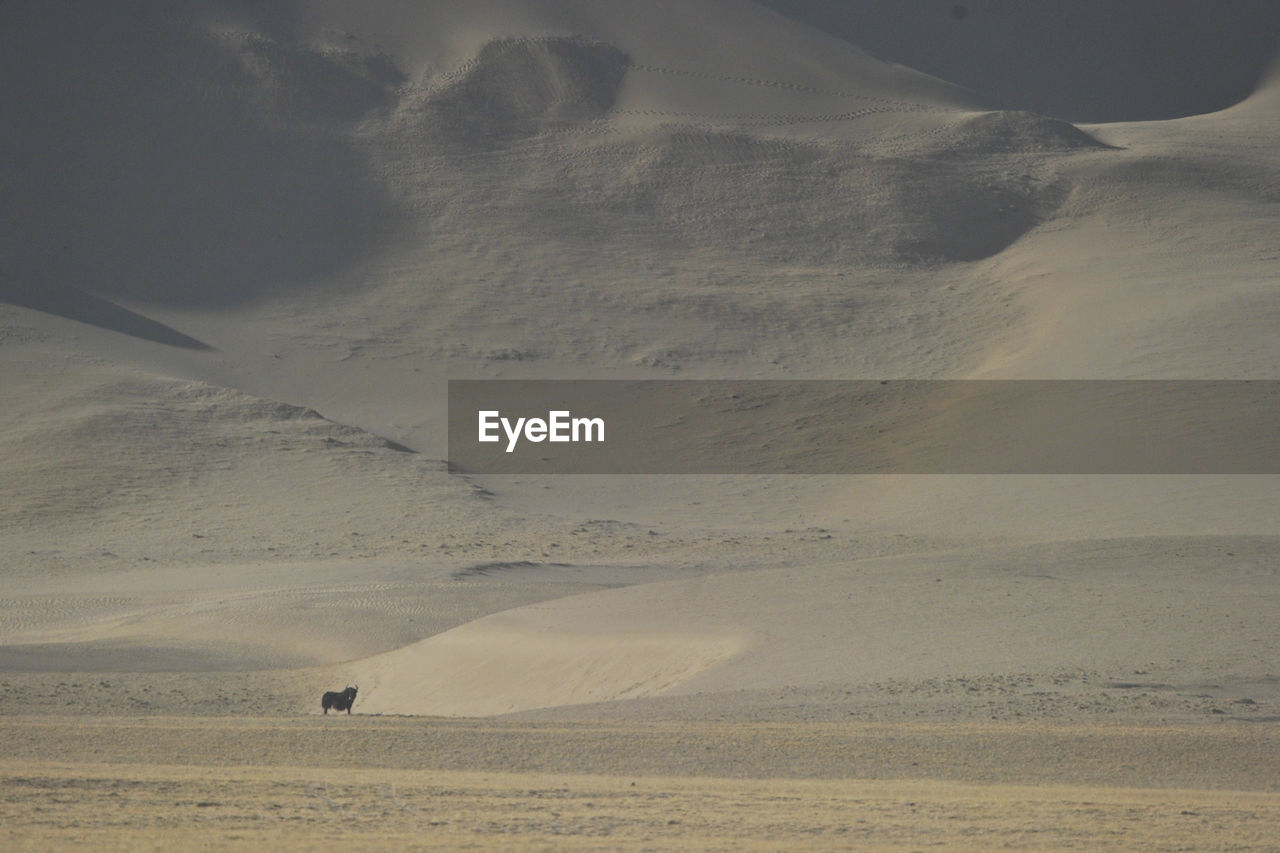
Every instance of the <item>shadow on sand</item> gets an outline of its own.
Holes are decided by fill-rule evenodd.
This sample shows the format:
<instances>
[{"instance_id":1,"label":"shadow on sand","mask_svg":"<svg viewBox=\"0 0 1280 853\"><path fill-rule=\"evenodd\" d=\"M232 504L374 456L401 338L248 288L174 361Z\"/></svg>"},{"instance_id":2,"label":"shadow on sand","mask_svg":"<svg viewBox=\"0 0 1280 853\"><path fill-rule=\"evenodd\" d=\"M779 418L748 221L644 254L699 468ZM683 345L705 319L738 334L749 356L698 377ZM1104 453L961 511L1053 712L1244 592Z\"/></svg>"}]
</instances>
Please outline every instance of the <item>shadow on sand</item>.
<instances>
[{"instance_id":1,"label":"shadow on sand","mask_svg":"<svg viewBox=\"0 0 1280 853\"><path fill-rule=\"evenodd\" d=\"M102 328L122 334L170 346L193 350L212 350L211 346L201 341L103 298L69 286L57 286L41 289L33 287L16 287L8 283L0 284L0 301Z\"/></svg>"}]
</instances>

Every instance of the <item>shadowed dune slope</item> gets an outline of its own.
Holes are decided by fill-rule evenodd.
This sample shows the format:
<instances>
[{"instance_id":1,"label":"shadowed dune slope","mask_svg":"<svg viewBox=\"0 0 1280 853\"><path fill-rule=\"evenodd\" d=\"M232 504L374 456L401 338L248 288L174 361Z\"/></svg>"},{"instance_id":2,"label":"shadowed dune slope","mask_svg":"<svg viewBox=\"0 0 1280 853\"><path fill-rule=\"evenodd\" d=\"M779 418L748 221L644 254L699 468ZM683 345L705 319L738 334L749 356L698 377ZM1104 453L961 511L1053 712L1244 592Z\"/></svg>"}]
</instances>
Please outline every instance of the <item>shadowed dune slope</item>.
<instances>
[{"instance_id":1,"label":"shadowed dune slope","mask_svg":"<svg viewBox=\"0 0 1280 853\"><path fill-rule=\"evenodd\" d=\"M140 304L229 307L298 289L317 291L349 270L343 288L378 282L364 271L388 240L416 245L417 263L437 268L490 239L579 242L586 233L629 251L646 231L663 248L752 255L769 263L873 264L974 260L997 253L1043 219L1064 191L1052 178L1028 186L1022 174L1047 162L987 169L991 156L1059 156L1093 144L1080 132L1032 115L963 118L939 81L878 62L853 47L745 4L710 0L669 9L670 21L617 4L494 4L487 29L476 15L428 4L418 20L442 25L433 38L407 36L398 56L354 32L320 27L320 34L213 5L139 8L139 26L105 11L61 3L17 3L5 10L3 106L10 131L1 143L0 176L12 216L0 239L0 299L167 344L197 345L129 314ZM882 146L869 158L856 137L903 134L891 123L910 119L929 146ZM127 304L97 317L71 297L81 292ZM839 129L843 143L816 144L813 129ZM525 147L497 160L484 159L519 142Z\"/></svg>"},{"instance_id":2,"label":"shadowed dune slope","mask_svg":"<svg viewBox=\"0 0 1280 853\"><path fill-rule=\"evenodd\" d=\"M0 103L7 129L0 142L0 175L9 216L0 238L5 275L1 298L44 310L50 305L33 294L76 288L107 297L206 305L236 304L274 288L308 282L334 268L346 265L368 248L389 210L385 191L371 179L365 159L346 133L352 122L386 104L399 76L374 56L359 56L273 40L250 30L223 29L216 8L193 4L140 7L137 20L109 8L62 2L6 4L0 35ZM115 329L123 325L105 316L103 324Z\"/></svg>"},{"instance_id":3,"label":"shadowed dune slope","mask_svg":"<svg viewBox=\"0 0 1280 853\"><path fill-rule=\"evenodd\" d=\"M438 25L431 38L411 39L400 58L333 26L312 35L303 25L216 4L140 5L134 19L77 3L7 3L0 39L0 100L8 127L0 146L0 178L10 212L0 238L0 300L93 322L85 312L62 310L74 289L103 297L178 305L229 306L316 283L375 254L379 241L414 219L391 176L403 161L452 151L468 155L552 130L601 119L614 107L631 64L628 44L653 45L652 19L632 36L626 4L588 4L573 14L553 3L543 10L497 3L488 22L474 10L461 16L447 4L429 5L416 13L419 26ZM676 14L669 29L685 42L705 37L709 23L696 11ZM850 54L874 93L884 89L877 63L818 39L827 52ZM768 37L757 29L733 56L750 56ZM126 334L138 327L106 312L99 323ZM398 109L402 131L388 135L385 118ZM804 45L806 36L789 33L788 44Z\"/></svg>"}]
</instances>

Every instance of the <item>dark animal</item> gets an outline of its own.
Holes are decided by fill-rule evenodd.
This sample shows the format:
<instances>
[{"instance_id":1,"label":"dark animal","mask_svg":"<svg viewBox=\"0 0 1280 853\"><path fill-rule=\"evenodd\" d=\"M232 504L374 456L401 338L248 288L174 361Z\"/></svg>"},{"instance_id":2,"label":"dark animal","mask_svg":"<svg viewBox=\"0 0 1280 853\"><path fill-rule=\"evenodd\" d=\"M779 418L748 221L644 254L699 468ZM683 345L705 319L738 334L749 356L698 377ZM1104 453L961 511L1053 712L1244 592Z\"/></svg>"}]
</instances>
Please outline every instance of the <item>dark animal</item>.
<instances>
[{"instance_id":1,"label":"dark animal","mask_svg":"<svg viewBox=\"0 0 1280 853\"><path fill-rule=\"evenodd\" d=\"M347 711L348 715L357 695L358 686L348 686L345 690L338 692L330 691L323 694L321 702L323 710L326 715L331 708L337 711Z\"/></svg>"}]
</instances>

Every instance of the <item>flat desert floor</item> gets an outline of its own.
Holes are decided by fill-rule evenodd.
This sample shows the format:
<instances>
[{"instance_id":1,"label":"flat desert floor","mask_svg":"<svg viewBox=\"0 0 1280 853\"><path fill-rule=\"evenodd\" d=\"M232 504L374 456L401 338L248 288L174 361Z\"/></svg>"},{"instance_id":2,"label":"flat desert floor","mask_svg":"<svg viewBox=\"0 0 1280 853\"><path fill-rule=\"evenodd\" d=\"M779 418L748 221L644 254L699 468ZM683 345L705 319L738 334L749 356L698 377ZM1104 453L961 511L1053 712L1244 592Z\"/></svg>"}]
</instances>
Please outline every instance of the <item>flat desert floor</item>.
<instances>
[{"instance_id":1,"label":"flat desert floor","mask_svg":"<svg viewBox=\"0 0 1280 853\"><path fill-rule=\"evenodd\" d=\"M0 722L8 752L1 765L0 836L9 850L79 848L132 850L270 847L274 849L522 849L539 850L1006 849L1221 850L1274 849L1280 797L1272 770L1280 756L1280 738L1271 727L1176 727L878 724L527 724L397 718L248 718L244 717L62 718L16 716Z\"/></svg>"}]
</instances>

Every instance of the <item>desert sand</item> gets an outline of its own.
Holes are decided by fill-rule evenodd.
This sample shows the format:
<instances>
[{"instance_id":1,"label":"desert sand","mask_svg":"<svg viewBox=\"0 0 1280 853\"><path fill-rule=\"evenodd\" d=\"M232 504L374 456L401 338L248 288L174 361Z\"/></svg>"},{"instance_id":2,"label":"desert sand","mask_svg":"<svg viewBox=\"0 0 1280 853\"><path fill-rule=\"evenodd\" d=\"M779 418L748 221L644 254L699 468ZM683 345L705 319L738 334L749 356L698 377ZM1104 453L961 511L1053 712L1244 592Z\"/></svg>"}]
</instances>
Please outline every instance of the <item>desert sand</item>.
<instances>
[{"instance_id":1,"label":"desert sand","mask_svg":"<svg viewBox=\"0 0 1280 853\"><path fill-rule=\"evenodd\" d=\"M119 7L23 0L0 9L0 167L6 224L0 231L0 789L0 835L8 848L841 849L1273 849L1280 834L1280 483L1275 475L475 475L449 468L447 379L1280 379L1280 84L1274 3L1089 2L1058 4L560 0L353 4L307 0L266 11L222 1ZM359 685L352 714L322 714L321 693Z\"/></svg>"}]
</instances>

